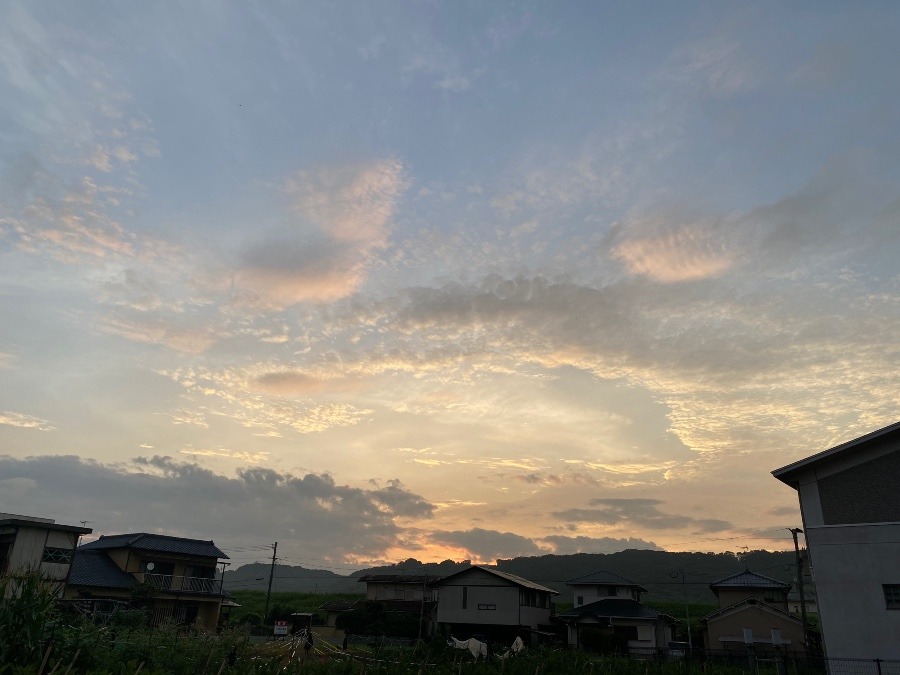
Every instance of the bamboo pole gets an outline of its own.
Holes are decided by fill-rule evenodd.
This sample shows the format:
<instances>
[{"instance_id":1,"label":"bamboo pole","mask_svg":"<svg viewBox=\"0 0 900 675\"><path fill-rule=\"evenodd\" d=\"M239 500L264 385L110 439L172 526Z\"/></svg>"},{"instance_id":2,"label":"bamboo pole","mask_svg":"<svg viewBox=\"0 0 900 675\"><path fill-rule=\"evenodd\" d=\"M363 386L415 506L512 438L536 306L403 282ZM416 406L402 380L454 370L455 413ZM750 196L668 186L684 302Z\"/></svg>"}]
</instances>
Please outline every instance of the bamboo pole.
<instances>
[{"instance_id":1,"label":"bamboo pole","mask_svg":"<svg viewBox=\"0 0 900 675\"><path fill-rule=\"evenodd\" d=\"M42 675L48 661L50 653L52 646L52 642L48 644L48 645L45 651L38 673L38 675Z\"/></svg>"},{"instance_id":2,"label":"bamboo pole","mask_svg":"<svg viewBox=\"0 0 900 675\"><path fill-rule=\"evenodd\" d=\"M72 660L64 673L64 675L68 675L72 668L79 655L80 655L81 649L79 648L76 652Z\"/></svg>"}]
</instances>

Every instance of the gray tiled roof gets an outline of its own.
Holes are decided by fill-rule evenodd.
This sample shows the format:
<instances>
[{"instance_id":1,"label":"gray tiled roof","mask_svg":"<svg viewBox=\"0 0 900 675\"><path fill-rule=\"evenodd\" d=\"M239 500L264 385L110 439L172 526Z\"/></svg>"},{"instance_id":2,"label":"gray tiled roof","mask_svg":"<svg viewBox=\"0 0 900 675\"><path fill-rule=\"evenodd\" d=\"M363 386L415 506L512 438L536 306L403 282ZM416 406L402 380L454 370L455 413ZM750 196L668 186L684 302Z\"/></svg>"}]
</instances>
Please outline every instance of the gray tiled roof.
<instances>
[{"instance_id":1,"label":"gray tiled roof","mask_svg":"<svg viewBox=\"0 0 900 675\"><path fill-rule=\"evenodd\" d=\"M560 620L577 619L586 615L598 619L620 618L656 620L660 617L672 620L669 616L656 611L634 600L625 598L606 598L567 611L557 615Z\"/></svg>"},{"instance_id":2,"label":"gray tiled roof","mask_svg":"<svg viewBox=\"0 0 900 675\"><path fill-rule=\"evenodd\" d=\"M135 582L135 577L123 571L101 550L84 550L82 546L74 554L67 583L71 585L110 588L131 588Z\"/></svg>"},{"instance_id":3,"label":"gray tiled roof","mask_svg":"<svg viewBox=\"0 0 900 675\"><path fill-rule=\"evenodd\" d=\"M636 588L643 592L648 590L628 579L606 571L600 571L567 581L566 584L570 586L579 585L598 585L621 586L625 587Z\"/></svg>"},{"instance_id":4,"label":"gray tiled roof","mask_svg":"<svg viewBox=\"0 0 900 675\"><path fill-rule=\"evenodd\" d=\"M131 533L127 534L101 536L98 540L82 545L79 550L102 550L120 548L129 548L148 551L155 551L183 555L225 559L229 557L210 541L200 540L148 533Z\"/></svg>"},{"instance_id":5,"label":"gray tiled roof","mask_svg":"<svg viewBox=\"0 0 900 675\"><path fill-rule=\"evenodd\" d=\"M432 583L440 581L442 577L438 576L413 575L387 574L370 574L359 577L358 582L375 583L388 583L421 584L425 582Z\"/></svg>"},{"instance_id":6,"label":"gray tiled roof","mask_svg":"<svg viewBox=\"0 0 900 675\"><path fill-rule=\"evenodd\" d=\"M466 574L475 569L478 569L511 582L516 585L525 588L549 593L557 596L558 592L516 575L500 571L492 567L479 565L475 565L443 578L441 581L434 583L434 586L439 586L456 577Z\"/></svg>"},{"instance_id":7,"label":"gray tiled roof","mask_svg":"<svg viewBox=\"0 0 900 675\"><path fill-rule=\"evenodd\" d=\"M710 584L712 590L732 588L747 588L787 590L791 587L790 583L785 582L752 572L748 568L745 571L719 580Z\"/></svg>"}]
</instances>

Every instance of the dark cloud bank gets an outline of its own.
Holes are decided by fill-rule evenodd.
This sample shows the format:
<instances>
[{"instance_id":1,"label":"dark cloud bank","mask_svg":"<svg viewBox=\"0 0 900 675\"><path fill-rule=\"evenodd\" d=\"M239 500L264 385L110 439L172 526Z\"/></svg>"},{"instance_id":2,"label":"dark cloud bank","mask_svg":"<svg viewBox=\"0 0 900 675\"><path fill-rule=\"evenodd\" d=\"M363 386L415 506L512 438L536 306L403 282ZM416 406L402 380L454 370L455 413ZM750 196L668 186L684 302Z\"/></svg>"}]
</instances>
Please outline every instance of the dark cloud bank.
<instances>
[{"instance_id":1,"label":"dark cloud bank","mask_svg":"<svg viewBox=\"0 0 900 675\"><path fill-rule=\"evenodd\" d=\"M158 531L175 535L211 539L227 550L279 541L279 549L312 561L373 560L385 555L393 546L410 545L402 520L432 518L435 507L422 497L406 489L398 479L367 489L338 485L330 475L309 473L301 477L264 468L243 468L233 477L217 474L194 463L179 462L165 456L141 457L119 464L107 464L74 456L44 456L21 459L0 455L0 510L57 518L61 522L90 521L97 534L136 531ZM563 554L580 552L609 553L629 548L658 549L655 543L636 538L622 538L555 535L532 539L513 533L476 528L467 530L422 532L432 542L465 549L473 559L485 560L552 553ZM668 516L673 527L685 524L676 516ZM606 520L618 522L631 516L624 514ZM600 502L653 500L594 500Z\"/></svg>"}]
</instances>

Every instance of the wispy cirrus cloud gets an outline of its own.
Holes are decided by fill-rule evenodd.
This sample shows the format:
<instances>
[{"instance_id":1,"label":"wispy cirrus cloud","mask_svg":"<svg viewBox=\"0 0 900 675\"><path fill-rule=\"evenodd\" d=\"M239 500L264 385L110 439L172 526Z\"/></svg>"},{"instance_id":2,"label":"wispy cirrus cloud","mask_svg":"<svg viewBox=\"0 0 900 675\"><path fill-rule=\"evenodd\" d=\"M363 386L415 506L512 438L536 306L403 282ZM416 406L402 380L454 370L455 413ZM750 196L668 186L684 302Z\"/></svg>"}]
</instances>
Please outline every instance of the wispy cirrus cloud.
<instances>
[{"instance_id":1,"label":"wispy cirrus cloud","mask_svg":"<svg viewBox=\"0 0 900 675\"><path fill-rule=\"evenodd\" d=\"M26 429L33 429L41 431L53 431L54 427L46 420L36 417L12 411L0 411L0 425L4 425Z\"/></svg>"},{"instance_id":2,"label":"wispy cirrus cloud","mask_svg":"<svg viewBox=\"0 0 900 675\"><path fill-rule=\"evenodd\" d=\"M367 419L375 411L338 400L325 399L296 401L284 396L284 390L277 387L272 391L261 393L258 380L261 376L258 369L225 369L217 371L205 368L195 367L161 372L186 390L197 403L201 403L207 418L212 415L229 418L258 434L278 436L290 430L300 433L314 433L337 427L356 425Z\"/></svg>"}]
</instances>

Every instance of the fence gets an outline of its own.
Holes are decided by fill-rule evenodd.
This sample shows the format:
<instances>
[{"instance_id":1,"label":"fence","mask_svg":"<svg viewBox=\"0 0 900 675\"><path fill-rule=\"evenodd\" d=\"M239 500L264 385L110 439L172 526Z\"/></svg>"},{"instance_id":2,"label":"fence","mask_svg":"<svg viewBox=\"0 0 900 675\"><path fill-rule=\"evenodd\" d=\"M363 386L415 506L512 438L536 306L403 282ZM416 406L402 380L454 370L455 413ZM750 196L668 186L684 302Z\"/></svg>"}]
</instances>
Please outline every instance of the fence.
<instances>
[{"instance_id":1,"label":"fence","mask_svg":"<svg viewBox=\"0 0 900 675\"><path fill-rule=\"evenodd\" d=\"M665 663L682 663L686 666L695 666L704 670L718 666L764 675L900 675L900 660L879 659L828 658L799 651L788 651L771 649L697 650L631 648L628 654L620 657L660 664Z\"/></svg>"}]
</instances>

